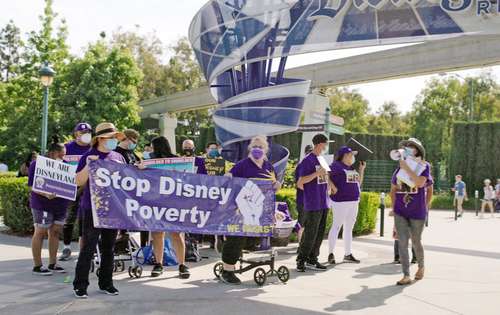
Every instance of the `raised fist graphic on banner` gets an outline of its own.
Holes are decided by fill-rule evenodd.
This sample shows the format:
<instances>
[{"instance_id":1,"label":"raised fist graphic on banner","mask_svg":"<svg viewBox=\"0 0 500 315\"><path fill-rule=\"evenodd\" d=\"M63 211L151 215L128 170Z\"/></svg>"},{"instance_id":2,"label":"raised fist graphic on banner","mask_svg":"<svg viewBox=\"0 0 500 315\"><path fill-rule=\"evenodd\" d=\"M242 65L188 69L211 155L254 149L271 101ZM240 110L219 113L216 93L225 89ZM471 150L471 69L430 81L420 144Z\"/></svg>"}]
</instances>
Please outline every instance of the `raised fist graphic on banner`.
<instances>
[{"instance_id":1,"label":"raised fist graphic on banner","mask_svg":"<svg viewBox=\"0 0 500 315\"><path fill-rule=\"evenodd\" d=\"M260 188L256 184L251 181L247 181L245 185L241 190L236 198L236 203L243 217L243 225L260 225L260 218L263 212L263 205L265 197Z\"/></svg>"}]
</instances>

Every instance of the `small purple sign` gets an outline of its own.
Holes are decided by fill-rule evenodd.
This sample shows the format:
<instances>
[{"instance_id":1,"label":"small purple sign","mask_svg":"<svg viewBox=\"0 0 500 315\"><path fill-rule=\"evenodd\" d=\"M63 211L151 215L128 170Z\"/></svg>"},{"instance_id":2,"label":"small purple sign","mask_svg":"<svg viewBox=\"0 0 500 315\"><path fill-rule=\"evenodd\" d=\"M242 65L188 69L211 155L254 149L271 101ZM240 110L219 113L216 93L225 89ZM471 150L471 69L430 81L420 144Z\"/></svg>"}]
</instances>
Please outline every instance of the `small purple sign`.
<instances>
[{"instance_id":1,"label":"small purple sign","mask_svg":"<svg viewBox=\"0 0 500 315\"><path fill-rule=\"evenodd\" d=\"M154 231L170 231L209 234L243 236L270 236L272 232L275 196L271 182L219 176L212 176L158 169L149 169L141 170L136 167L102 160L90 162L90 188L95 228L100 228Z\"/></svg>"}]
</instances>

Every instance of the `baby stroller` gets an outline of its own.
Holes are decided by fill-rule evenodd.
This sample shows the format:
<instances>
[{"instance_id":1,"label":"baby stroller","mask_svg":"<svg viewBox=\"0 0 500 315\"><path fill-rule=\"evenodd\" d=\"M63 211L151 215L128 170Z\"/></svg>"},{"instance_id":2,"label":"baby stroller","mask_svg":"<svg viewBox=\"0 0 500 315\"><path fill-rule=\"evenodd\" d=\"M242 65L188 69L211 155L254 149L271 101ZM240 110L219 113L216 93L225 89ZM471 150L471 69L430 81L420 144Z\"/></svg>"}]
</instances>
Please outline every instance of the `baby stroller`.
<instances>
[{"instance_id":1,"label":"baby stroller","mask_svg":"<svg viewBox=\"0 0 500 315\"><path fill-rule=\"evenodd\" d=\"M238 274L242 274L255 268L254 275L254 280L257 285L262 286L266 283L268 277L277 276L282 283L286 283L290 277L289 269L283 265L276 268L276 259L278 255L277 249L270 247L287 246L290 235L296 225L296 221L291 220L287 204L277 202L275 208L275 223L273 229L273 236L270 238L262 238L260 244L259 253L269 254L261 257L246 259L240 257L238 261L239 268L236 268L234 272ZM213 272L217 279L220 279L223 269L223 263L219 262L214 265ZM262 267L266 266L270 269L267 271Z\"/></svg>"},{"instance_id":2,"label":"baby stroller","mask_svg":"<svg viewBox=\"0 0 500 315\"><path fill-rule=\"evenodd\" d=\"M140 278L142 274L143 268L137 261L136 253L139 251L140 247L133 237L132 237L127 233L123 233L117 240L115 244L114 257L114 272L121 272L125 271L126 263L128 261L132 262L128 270L130 277ZM98 243L95 255L91 265L91 272L95 272L98 277L101 269L99 267L101 259L101 254L99 248L99 241Z\"/></svg>"}]
</instances>

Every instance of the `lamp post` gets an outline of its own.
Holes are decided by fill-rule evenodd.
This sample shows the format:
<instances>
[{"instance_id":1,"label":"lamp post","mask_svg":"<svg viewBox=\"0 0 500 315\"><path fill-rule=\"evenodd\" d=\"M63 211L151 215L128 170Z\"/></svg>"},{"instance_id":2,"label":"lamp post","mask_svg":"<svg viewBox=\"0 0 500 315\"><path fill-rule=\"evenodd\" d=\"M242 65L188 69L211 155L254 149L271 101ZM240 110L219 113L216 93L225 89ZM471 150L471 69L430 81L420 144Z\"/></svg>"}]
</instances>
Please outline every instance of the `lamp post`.
<instances>
[{"instance_id":1,"label":"lamp post","mask_svg":"<svg viewBox=\"0 0 500 315\"><path fill-rule=\"evenodd\" d=\"M45 156L47 148L48 118L48 104L49 88L53 81L55 75L55 71L49 66L48 62L45 62L41 69L39 70L40 80L44 88L43 108L42 117L42 123L41 146L41 154Z\"/></svg>"},{"instance_id":2,"label":"lamp post","mask_svg":"<svg viewBox=\"0 0 500 315\"><path fill-rule=\"evenodd\" d=\"M463 80L469 85L469 115L468 120L471 121L473 120L473 113L474 107L473 103L474 95L474 89L473 82L472 78L466 78L456 73L455 73L450 74L450 75ZM448 74L446 73L439 73L440 76L445 76Z\"/></svg>"}]
</instances>

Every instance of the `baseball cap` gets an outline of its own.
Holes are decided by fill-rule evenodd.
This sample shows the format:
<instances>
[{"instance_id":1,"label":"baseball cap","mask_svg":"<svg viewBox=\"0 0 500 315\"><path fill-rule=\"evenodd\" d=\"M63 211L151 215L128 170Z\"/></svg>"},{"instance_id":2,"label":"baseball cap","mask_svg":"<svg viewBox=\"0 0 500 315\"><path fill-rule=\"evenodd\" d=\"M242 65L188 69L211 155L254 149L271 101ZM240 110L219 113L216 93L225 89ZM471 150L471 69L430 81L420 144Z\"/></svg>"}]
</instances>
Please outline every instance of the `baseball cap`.
<instances>
[{"instance_id":1,"label":"baseball cap","mask_svg":"<svg viewBox=\"0 0 500 315\"><path fill-rule=\"evenodd\" d=\"M84 122L80 122L75 126L73 131L76 132L78 131L83 132L91 132L92 130L92 128L90 124Z\"/></svg>"}]
</instances>

